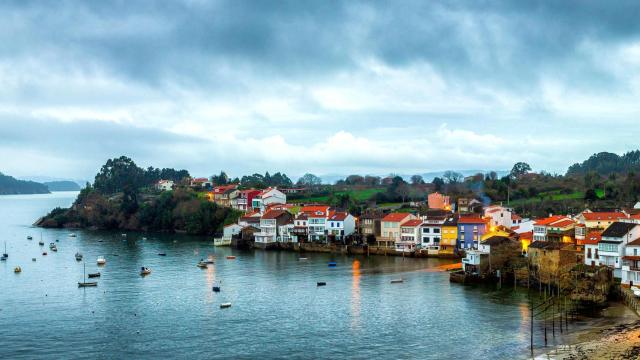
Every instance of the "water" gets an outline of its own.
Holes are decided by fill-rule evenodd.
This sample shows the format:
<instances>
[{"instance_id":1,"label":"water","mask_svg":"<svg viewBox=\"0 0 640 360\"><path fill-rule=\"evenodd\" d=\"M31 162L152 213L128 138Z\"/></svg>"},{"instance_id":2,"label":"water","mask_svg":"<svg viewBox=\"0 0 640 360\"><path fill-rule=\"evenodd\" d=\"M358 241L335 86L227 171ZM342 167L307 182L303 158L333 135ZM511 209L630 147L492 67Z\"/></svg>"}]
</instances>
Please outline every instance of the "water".
<instances>
[{"instance_id":1,"label":"water","mask_svg":"<svg viewBox=\"0 0 640 360\"><path fill-rule=\"evenodd\" d=\"M307 254L309 261L299 261L297 253L260 251L241 252L227 248L213 248L211 239L173 235L128 234L125 239L120 233L77 231L77 238L68 238L69 230L42 230L29 225L53 207L70 205L77 193L55 193L50 195L0 196L0 243L6 240L10 260L0 263L0 352L3 358L156 358L163 357L218 358L335 358L508 359L523 357L529 346L527 295L519 291L466 287L449 283L447 274L431 270L448 261L386 257L358 258L325 254ZM101 271L98 287L81 289L76 286L83 276L83 265L74 258L76 251L83 252L88 272ZM196 262L209 254L216 254L216 263L205 270L195 267ZM153 274L142 278L138 273L141 266L151 267ZM222 291L214 294L211 289L214 280L222 281ZM107 265L99 269L95 261L100 254L107 258ZM59 252L53 253L47 245L57 239ZM232 302L231 309L219 309L222 302ZM390 279L405 278L403 284L390 284ZM329 260L337 261L337 268L326 267ZM316 281L327 281L327 287L316 287ZM16 265L22 266L22 274L13 274ZM41 233L46 246L37 246ZM224 259L229 254L237 255L237 260Z\"/></svg>"}]
</instances>

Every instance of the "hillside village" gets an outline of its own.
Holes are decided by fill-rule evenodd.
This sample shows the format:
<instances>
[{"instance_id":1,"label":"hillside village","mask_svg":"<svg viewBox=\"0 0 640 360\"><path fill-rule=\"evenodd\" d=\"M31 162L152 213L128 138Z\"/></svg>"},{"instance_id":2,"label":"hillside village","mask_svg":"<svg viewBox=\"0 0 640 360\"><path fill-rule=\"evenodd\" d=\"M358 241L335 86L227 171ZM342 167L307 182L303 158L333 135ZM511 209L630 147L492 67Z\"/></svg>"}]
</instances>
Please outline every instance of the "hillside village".
<instances>
[{"instance_id":1,"label":"hillside village","mask_svg":"<svg viewBox=\"0 0 640 360\"><path fill-rule=\"evenodd\" d=\"M236 223L225 226L222 237L216 240L217 245L229 245L236 240L250 243L253 247L265 249L275 248L287 244L315 244L321 246L339 246L364 247L389 255L461 258L463 272L469 275L490 275L506 262L510 262L513 272L517 264L534 269L540 282L555 282L554 277L563 269L569 270L581 263L589 267L607 267L623 285L632 286L640 281L640 203L632 208L606 209L588 209L576 214L550 214L546 217L534 219L523 218L510 207L499 204L487 204L476 198L453 198L438 192L430 193L423 203L414 203L411 210L392 211L375 208L366 209L358 217L346 210L319 203L287 203L287 195L305 191L301 188L240 189L236 184L216 186L206 178L190 179L189 186L203 193L210 202L244 212ZM169 190L177 185L162 179L155 186L160 190Z\"/></svg>"}]
</instances>

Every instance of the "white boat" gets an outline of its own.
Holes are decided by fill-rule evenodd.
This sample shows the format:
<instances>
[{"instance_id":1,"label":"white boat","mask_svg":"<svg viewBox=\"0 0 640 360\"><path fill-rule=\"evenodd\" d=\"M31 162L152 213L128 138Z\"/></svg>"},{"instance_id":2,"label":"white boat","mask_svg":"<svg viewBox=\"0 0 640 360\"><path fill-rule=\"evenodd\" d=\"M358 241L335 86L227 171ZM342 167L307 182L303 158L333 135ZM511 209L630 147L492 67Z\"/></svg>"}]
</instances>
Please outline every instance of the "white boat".
<instances>
[{"instance_id":1,"label":"white boat","mask_svg":"<svg viewBox=\"0 0 640 360\"><path fill-rule=\"evenodd\" d=\"M220 304L220 308L228 308L232 306L232 305L229 301L228 303L224 303Z\"/></svg>"},{"instance_id":2,"label":"white boat","mask_svg":"<svg viewBox=\"0 0 640 360\"><path fill-rule=\"evenodd\" d=\"M77 252L75 255L75 259L78 261L81 261L83 259L83 255L81 253Z\"/></svg>"},{"instance_id":3,"label":"white boat","mask_svg":"<svg viewBox=\"0 0 640 360\"><path fill-rule=\"evenodd\" d=\"M57 252L58 251L57 246L54 245L53 247L50 247L50 250L54 252Z\"/></svg>"},{"instance_id":4,"label":"white boat","mask_svg":"<svg viewBox=\"0 0 640 360\"><path fill-rule=\"evenodd\" d=\"M151 274L151 270L150 269L145 267L141 267L141 270L140 275L143 276Z\"/></svg>"},{"instance_id":5,"label":"white boat","mask_svg":"<svg viewBox=\"0 0 640 360\"><path fill-rule=\"evenodd\" d=\"M74 233L70 233L69 236L70 237L74 238L74 237L78 236Z\"/></svg>"},{"instance_id":6,"label":"white boat","mask_svg":"<svg viewBox=\"0 0 640 360\"><path fill-rule=\"evenodd\" d=\"M106 264L106 260L103 256L99 256L97 259L97 265L104 265Z\"/></svg>"},{"instance_id":7,"label":"white boat","mask_svg":"<svg viewBox=\"0 0 640 360\"><path fill-rule=\"evenodd\" d=\"M200 260L197 264L196 266L200 268L204 268L203 269L208 267L208 265L204 260Z\"/></svg>"}]
</instances>

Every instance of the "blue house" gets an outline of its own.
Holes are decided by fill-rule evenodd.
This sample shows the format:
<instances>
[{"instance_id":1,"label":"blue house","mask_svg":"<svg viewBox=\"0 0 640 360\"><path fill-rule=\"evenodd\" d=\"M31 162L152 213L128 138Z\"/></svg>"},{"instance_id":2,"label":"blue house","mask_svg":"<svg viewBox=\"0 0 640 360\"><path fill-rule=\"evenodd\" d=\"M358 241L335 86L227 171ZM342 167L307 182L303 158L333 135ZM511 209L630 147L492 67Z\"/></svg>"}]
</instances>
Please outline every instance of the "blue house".
<instances>
[{"instance_id":1,"label":"blue house","mask_svg":"<svg viewBox=\"0 0 640 360\"><path fill-rule=\"evenodd\" d=\"M457 249L478 249L479 243L482 237L488 230L487 221L477 216L461 216L458 220L458 230Z\"/></svg>"}]
</instances>

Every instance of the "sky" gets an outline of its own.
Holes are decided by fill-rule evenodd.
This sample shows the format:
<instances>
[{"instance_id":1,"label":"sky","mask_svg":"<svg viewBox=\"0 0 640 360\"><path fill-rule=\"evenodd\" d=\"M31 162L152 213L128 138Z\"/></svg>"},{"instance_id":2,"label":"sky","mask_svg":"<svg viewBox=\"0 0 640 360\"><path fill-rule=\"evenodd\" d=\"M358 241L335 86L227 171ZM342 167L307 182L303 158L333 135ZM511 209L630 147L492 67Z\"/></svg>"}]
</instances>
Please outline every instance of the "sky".
<instances>
[{"instance_id":1,"label":"sky","mask_svg":"<svg viewBox=\"0 0 640 360\"><path fill-rule=\"evenodd\" d=\"M581 1L579 5L563 1L296 1L29 1L0 1L0 172L20 177L34 176L91 179L106 159L126 154L142 166L186 168L196 176L208 176L224 170L231 175L282 171L294 178L308 172L319 174L409 174L452 169L506 170L519 161L528 162L533 169L564 173L568 166L601 151L620 153L639 148L640 72L640 4L636 1Z\"/></svg>"}]
</instances>

